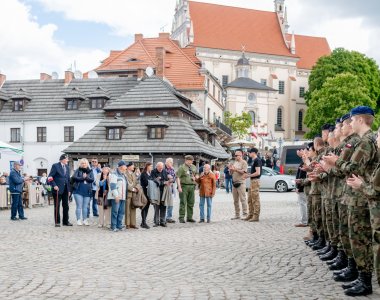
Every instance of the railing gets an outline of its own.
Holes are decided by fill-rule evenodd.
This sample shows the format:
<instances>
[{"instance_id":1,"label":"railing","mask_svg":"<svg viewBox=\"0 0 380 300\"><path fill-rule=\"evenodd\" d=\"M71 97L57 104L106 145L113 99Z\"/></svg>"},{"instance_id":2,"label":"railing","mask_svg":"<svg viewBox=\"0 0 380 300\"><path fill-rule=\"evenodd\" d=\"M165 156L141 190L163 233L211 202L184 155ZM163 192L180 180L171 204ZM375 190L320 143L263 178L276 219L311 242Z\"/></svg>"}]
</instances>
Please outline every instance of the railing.
<instances>
[{"instance_id":1,"label":"railing","mask_svg":"<svg viewBox=\"0 0 380 300\"><path fill-rule=\"evenodd\" d=\"M215 121L216 128L217 127L219 128L229 135L232 136L232 130L227 126L221 122L217 119Z\"/></svg>"}]
</instances>

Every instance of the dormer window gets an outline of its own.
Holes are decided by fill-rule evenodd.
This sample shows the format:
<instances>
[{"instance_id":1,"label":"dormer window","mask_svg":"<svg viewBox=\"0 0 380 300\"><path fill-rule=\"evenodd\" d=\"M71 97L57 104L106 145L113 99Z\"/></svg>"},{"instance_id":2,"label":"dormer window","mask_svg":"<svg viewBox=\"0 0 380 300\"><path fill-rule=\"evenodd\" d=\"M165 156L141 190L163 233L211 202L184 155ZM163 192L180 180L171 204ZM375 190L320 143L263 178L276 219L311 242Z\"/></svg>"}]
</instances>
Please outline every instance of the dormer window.
<instances>
[{"instance_id":1,"label":"dormer window","mask_svg":"<svg viewBox=\"0 0 380 300\"><path fill-rule=\"evenodd\" d=\"M107 128L107 139L110 140L119 140L121 139L122 129L123 128L118 127L116 128Z\"/></svg>"},{"instance_id":2,"label":"dormer window","mask_svg":"<svg viewBox=\"0 0 380 300\"><path fill-rule=\"evenodd\" d=\"M111 99L110 98L108 91L99 86L87 97L90 99L90 108L93 109L103 109L106 104L107 100Z\"/></svg>"},{"instance_id":3,"label":"dormer window","mask_svg":"<svg viewBox=\"0 0 380 300\"><path fill-rule=\"evenodd\" d=\"M90 100L91 109L102 109L104 107L105 103L105 99L103 98L94 98Z\"/></svg>"},{"instance_id":4,"label":"dormer window","mask_svg":"<svg viewBox=\"0 0 380 300\"><path fill-rule=\"evenodd\" d=\"M71 89L64 98L65 98L66 102L66 110L78 110L79 107L81 102L85 100L87 98L81 92L78 88L75 87Z\"/></svg>"},{"instance_id":5,"label":"dormer window","mask_svg":"<svg viewBox=\"0 0 380 300\"><path fill-rule=\"evenodd\" d=\"M208 142L213 146L215 146L215 135L214 134L210 134L208 137Z\"/></svg>"},{"instance_id":6,"label":"dormer window","mask_svg":"<svg viewBox=\"0 0 380 300\"><path fill-rule=\"evenodd\" d=\"M78 100L76 99L67 99L66 102L66 110L78 110L79 105L78 104Z\"/></svg>"},{"instance_id":7,"label":"dormer window","mask_svg":"<svg viewBox=\"0 0 380 300\"><path fill-rule=\"evenodd\" d=\"M165 131L165 127L148 127L148 139L164 139Z\"/></svg>"},{"instance_id":8,"label":"dormer window","mask_svg":"<svg viewBox=\"0 0 380 300\"><path fill-rule=\"evenodd\" d=\"M14 99L13 106L13 111L23 111L24 109L24 100L22 99L16 99L15 101Z\"/></svg>"},{"instance_id":9,"label":"dormer window","mask_svg":"<svg viewBox=\"0 0 380 300\"><path fill-rule=\"evenodd\" d=\"M26 103L27 101L31 101L32 99L28 92L23 88L20 88L11 98L13 101L13 111L24 111L25 109Z\"/></svg>"}]
</instances>

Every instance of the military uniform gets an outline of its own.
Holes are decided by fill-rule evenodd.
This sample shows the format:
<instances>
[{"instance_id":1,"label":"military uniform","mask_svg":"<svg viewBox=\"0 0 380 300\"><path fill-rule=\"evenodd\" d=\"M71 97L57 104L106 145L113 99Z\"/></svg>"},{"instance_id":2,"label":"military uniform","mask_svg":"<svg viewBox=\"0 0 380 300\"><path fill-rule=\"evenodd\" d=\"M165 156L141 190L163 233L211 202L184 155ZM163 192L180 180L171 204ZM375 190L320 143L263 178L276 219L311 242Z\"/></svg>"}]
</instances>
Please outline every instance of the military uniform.
<instances>
[{"instance_id":1,"label":"military uniform","mask_svg":"<svg viewBox=\"0 0 380 300\"><path fill-rule=\"evenodd\" d=\"M179 217L180 221L184 219L186 214L187 221L192 220L193 214L193 210L195 199L194 190L195 192L195 187L196 183L193 181L192 177L199 173L194 165L189 166L184 164L177 169L176 175L180 182L182 190L179 194L180 202Z\"/></svg>"}]
</instances>

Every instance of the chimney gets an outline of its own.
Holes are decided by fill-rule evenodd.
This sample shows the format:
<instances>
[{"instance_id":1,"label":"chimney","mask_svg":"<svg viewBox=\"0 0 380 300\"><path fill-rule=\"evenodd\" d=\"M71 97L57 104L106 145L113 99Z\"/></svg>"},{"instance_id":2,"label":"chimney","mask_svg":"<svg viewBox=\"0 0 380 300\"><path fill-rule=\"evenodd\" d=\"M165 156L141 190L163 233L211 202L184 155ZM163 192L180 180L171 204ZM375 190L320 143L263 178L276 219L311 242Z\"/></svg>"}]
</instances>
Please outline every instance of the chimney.
<instances>
[{"instance_id":1,"label":"chimney","mask_svg":"<svg viewBox=\"0 0 380 300\"><path fill-rule=\"evenodd\" d=\"M162 32L159 33L159 38L170 38L170 33Z\"/></svg>"},{"instance_id":2,"label":"chimney","mask_svg":"<svg viewBox=\"0 0 380 300\"><path fill-rule=\"evenodd\" d=\"M144 74L145 70L143 69L138 69L137 72L137 79L140 80L144 77Z\"/></svg>"},{"instance_id":3,"label":"chimney","mask_svg":"<svg viewBox=\"0 0 380 300\"><path fill-rule=\"evenodd\" d=\"M52 76L46 73L40 73L40 81L42 81L51 80L52 78Z\"/></svg>"},{"instance_id":4,"label":"chimney","mask_svg":"<svg viewBox=\"0 0 380 300\"><path fill-rule=\"evenodd\" d=\"M135 42L139 41L143 39L143 34L135 34Z\"/></svg>"},{"instance_id":5,"label":"chimney","mask_svg":"<svg viewBox=\"0 0 380 300\"><path fill-rule=\"evenodd\" d=\"M6 75L0 73L0 89L6 80Z\"/></svg>"},{"instance_id":6,"label":"chimney","mask_svg":"<svg viewBox=\"0 0 380 300\"><path fill-rule=\"evenodd\" d=\"M162 78L164 77L165 59L165 48L163 47L156 47L156 76Z\"/></svg>"},{"instance_id":7,"label":"chimney","mask_svg":"<svg viewBox=\"0 0 380 300\"><path fill-rule=\"evenodd\" d=\"M71 82L74 77L74 73L71 71L65 71L65 75L64 84L67 85Z\"/></svg>"}]
</instances>

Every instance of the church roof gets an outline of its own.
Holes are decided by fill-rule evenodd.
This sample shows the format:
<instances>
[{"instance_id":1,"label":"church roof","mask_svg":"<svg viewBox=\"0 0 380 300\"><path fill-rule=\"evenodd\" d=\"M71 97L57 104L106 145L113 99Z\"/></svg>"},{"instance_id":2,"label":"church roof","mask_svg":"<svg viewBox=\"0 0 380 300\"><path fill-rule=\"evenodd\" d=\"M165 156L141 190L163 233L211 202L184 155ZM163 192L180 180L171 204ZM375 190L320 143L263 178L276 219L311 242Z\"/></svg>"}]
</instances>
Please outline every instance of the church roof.
<instances>
[{"instance_id":1,"label":"church roof","mask_svg":"<svg viewBox=\"0 0 380 300\"><path fill-rule=\"evenodd\" d=\"M244 77L240 77L238 78L226 85L226 88L233 87L233 88L252 89L261 90L272 91L276 91L276 90L272 88L262 84L256 81L249 78Z\"/></svg>"}]
</instances>

